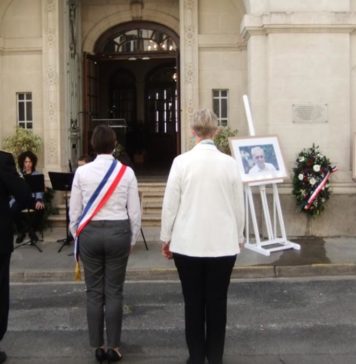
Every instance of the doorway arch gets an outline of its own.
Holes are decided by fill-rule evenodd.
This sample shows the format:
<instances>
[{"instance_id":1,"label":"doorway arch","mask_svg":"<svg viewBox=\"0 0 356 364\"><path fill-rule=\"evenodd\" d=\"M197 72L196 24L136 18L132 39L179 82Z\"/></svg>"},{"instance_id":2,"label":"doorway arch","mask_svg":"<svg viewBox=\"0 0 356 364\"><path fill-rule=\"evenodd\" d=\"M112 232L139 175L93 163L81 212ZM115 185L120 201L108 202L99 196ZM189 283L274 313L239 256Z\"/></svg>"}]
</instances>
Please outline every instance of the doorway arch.
<instances>
[{"instance_id":1,"label":"doorway arch","mask_svg":"<svg viewBox=\"0 0 356 364\"><path fill-rule=\"evenodd\" d=\"M84 78L84 107L87 118L84 128L84 148L87 153L90 149L88 141L92 130L98 122L106 122L110 124L124 123L118 136L125 149L137 174L166 174L174 157L180 153L180 131L179 92L179 37L173 30L161 24L149 21L131 21L112 27L99 36L94 46L94 55L85 55Z\"/></svg>"}]
</instances>

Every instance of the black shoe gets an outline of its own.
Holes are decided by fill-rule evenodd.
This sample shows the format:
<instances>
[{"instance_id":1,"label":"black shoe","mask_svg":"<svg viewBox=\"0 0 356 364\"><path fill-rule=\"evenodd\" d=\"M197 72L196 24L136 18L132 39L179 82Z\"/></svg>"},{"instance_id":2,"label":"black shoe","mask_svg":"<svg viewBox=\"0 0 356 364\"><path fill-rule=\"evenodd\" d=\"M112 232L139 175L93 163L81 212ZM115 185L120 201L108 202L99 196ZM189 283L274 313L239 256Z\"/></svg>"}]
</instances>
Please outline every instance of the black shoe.
<instances>
[{"instance_id":1,"label":"black shoe","mask_svg":"<svg viewBox=\"0 0 356 364\"><path fill-rule=\"evenodd\" d=\"M109 363L120 361L123 357L121 353L119 353L116 351L112 349L108 349L107 353L106 354L108 362Z\"/></svg>"},{"instance_id":2,"label":"black shoe","mask_svg":"<svg viewBox=\"0 0 356 364\"><path fill-rule=\"evenodd\" d=\"M29 234L30 238L32 242L38 242L39 240L38 236L37 235L34 231L31 231Z\"/></svg>"},{"instance_id":3,"label":"black shoe","mask_svg":"<svg viewBox=\"0 0 356 364\"><path fill-rule=\"evenodd\" d=\"M5 362L7 358L7 356L5 352L1 351L0 352L0 364Z\"/></svg>"},{"instance_id":4,"label":"black shoe","mask_svg":"<svg viewBox=\"0 0 356 364\"><path fill-rule=\"evenodd\" d=\"M102 348L97 348L95 351L95 356L96 360L100 363L103 363L106 359L107 358L105 350Z\"/></svg>"},{"instance_id":5,"label":"black shoe","mask_svg":"<svg viewBox=\"0 0 356 364\"><path fill-rule=\"evenodd\" d=\"M195 361L190 358L188 358L186 362L186 364L203 364L205 363L205 359L200 360L196 361Z\"/></svg>"},{"instance_id":6,"label":"black shoe","mask_svg":"<svg viewBox=\"0 0 356 364\"><path fill-rule=\"evenodd\" d=\"M25 238L25 233L20 233L16 238L16 244L18 244L22 243Z\"/></svg>"}]
</instances>

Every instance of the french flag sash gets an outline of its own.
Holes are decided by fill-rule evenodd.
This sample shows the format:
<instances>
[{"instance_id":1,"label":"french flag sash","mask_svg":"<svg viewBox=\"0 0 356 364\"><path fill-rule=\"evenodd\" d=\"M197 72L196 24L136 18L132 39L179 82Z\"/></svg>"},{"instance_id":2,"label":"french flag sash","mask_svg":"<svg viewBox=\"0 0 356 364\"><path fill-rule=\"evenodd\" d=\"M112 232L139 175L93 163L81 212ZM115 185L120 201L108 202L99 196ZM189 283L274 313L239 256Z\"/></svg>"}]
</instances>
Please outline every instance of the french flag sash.
<instances>
[{"instance_id":1,"label":"french flag sash","mask_svg":"<svg viewBox=\"0 0 356 364\"><path fill-rule=\"evenodd\" d=\"M117 160L113 160L112 164L106 173L103 179L98 186L90 198L81 215L79 219L78 225L75 236L74 255L76 262L75 272L75 276L76 280L80 280L79 248L79 237L81 233L86 226L92 219L101 209L106 203L118 185L124 174L126 170L127 166L125 165L119 166ZM112 175L116 175L112 182L109 182L109 180Z\"/></svg>"}]
</instances>

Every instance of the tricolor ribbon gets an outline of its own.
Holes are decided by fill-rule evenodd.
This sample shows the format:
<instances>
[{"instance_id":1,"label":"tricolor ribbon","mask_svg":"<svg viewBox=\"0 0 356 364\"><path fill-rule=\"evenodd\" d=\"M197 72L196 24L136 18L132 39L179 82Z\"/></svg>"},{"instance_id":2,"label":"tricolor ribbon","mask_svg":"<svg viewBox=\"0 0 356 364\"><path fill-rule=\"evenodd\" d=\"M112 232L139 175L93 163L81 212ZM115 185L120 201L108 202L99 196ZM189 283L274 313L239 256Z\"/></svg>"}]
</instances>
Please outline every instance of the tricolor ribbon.
<instances>
[{"instance_id":1,"label":"tricolor ribbon","mask_svg":"<svg viewBox=\"0 0 356 364\"><path fill-rule=\"evenodd\" d=\"M123 164L118 171L119 166L116 160L113 160L112 164L106 173L103 179L98 186L90 198L79 219L79 221L75 236L74 253L75 261L76 259L75 276L76 280L80 280L81 276L80 266L79 261L79 236L83 230L86 226L92 219L101 209L106 203L118 185L125 172L127 167ZM116 171L117 173L113 181L109 184L109 179L111 175L115 173Z\"/></svg>"},{"instance_id":2,"label":"tricolor ribbon","mask_svg":"<svg viewBox=\"0 0 356 364\"><path fill-rule=\"evenodd\" d=\"M336 171L336 166L333 166L328 172L309 198L306 205L304 207L305 210L307 210L310 208L314 201L322 190L323 190L331 175L333 173Z\"/></svg>"}]
</instances>

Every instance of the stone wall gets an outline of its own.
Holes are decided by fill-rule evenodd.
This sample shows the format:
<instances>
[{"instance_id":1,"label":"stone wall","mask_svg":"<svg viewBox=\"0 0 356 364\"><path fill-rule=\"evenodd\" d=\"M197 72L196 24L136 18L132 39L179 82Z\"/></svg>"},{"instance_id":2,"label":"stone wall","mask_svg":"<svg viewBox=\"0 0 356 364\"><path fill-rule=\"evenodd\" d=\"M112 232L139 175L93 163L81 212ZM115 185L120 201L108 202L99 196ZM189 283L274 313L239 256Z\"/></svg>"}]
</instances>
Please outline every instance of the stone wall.
<instances>
[{"instance_id":1,"label":"stone wall","mask_svg":"<svg viewBox=\"0 0 356 364\"><path fill-rule=\"evenodd\" d=\"M356 236L356 229L354 207L356 203L356 197L355 193L350 193L340 194L336 193L332 194L325 206L325 210L318 216L314 217L310 217L298 210L294 196L291 193L289 188L285 188L281 187L280 199L287 237L304 236L337 237L336 236ZM254 193L254 198L258 224L265 237L266 231L260 198L258 193ZM268 198L271 216L273 222L272 196L268 193ZM250 231L253 231L250 219Z\"/></svg>"}]
</instances>

